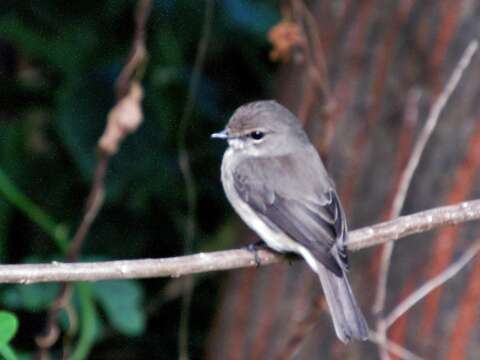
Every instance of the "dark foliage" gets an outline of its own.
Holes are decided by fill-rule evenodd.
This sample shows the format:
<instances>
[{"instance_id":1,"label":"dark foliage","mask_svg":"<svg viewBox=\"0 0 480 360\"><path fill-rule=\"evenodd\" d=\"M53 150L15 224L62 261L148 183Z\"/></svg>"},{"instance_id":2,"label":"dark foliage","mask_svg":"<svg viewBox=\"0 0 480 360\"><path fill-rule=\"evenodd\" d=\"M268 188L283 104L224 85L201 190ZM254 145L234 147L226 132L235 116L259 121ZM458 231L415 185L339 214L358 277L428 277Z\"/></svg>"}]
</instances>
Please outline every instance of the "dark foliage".
<instances>
[{"instance_id":1,"label":"dark foliage","mask_svg":"<svg viewBox=\"0 0 480 360\"><path fill-rule=\"evenodd\" d=\"M114 101L113 84L128 55L133 31L134 1L116 0L68 2L52 1L2 1L0 8L0 261L8 263L62 259L66 242L80 220L95 163L95 145L105 125L106 116ZM143 81L145 121L140 130L128 138L112 161L107 178L106 202L86 240L82 259L109 259L174 256L182 253L186 208L185 187L178 167L176 140L179 121L184 108L205 6L203 1L155 1L149 22L147 38L149 61ZM199 194L198 209L199 228L194 245L195 250L223 248L232 240L227 218L230 213L219 185L219 167L222 145L210 142L209 133L222 128L232 110L248 100L268 97L272 70L268 57L267 30L280 18L275 2L265 2L228 0L216 3L211 42L188 135L188 146ZM73 299L73 311L78 318L71 345L74 355L106 359L148 358L154 353L159 358L174 358L177 354L177 333L180 304L174 280L110 282L77 285ZM4 286L0 289L0 306L14 312L19 321L19 330L11 345L20 354L30 355L36 350L34 338L43 327L45 311L57 292L58 285ZM193 297L191 327L191 350L194 358L201 357L216 305L220 277L210 277L199 280ZM73 329L64 313L61 321L64 329ZM53 355L60 354L61 342L53 350Z\"/></svg>"}]
</instances>

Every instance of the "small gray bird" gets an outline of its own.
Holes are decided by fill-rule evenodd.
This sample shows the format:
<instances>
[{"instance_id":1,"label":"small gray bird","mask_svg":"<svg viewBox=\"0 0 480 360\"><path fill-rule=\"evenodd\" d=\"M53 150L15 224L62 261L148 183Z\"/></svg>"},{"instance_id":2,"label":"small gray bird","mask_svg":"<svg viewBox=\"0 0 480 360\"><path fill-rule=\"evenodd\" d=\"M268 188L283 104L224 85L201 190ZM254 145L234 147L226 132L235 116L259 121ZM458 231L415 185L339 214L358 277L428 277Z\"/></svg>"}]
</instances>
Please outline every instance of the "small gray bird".
<instances>
[{"instance_id":1,"label":"small gray bird","mask_svg":"<svg viewBox=\"0 0 480 360\"><path fill-rule=\"evenodd\" d=\"M309 140L297 118L287 109L274 101L259 101L246 104L236 110L224 131L212 134L212 138L228 139L228 148L223 157L221 172L222 183L228 199L233 207L246 224L257 233L268 246L279 252L291 252L301 255L320 279L330 311L338 338L344 342L354 339L368 339L368 327L354 297L346 275L348 267L346 250L347 226L344 213L333 183L329 177L316 150Z\"/></svg>"}]
</instances>

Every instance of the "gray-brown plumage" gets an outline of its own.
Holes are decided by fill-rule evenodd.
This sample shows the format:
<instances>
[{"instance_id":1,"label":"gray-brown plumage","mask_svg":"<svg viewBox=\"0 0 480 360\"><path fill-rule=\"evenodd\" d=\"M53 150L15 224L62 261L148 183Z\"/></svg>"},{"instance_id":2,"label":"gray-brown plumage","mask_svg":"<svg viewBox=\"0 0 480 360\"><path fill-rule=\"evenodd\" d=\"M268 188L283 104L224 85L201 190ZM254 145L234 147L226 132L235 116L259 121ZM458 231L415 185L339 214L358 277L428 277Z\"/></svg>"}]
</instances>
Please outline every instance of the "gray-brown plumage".
<instances>
[{"instance_id":1,"label":"gray-brown plumage","mask_svg":"<svg viewBox=\"0 0 480 360\"><path fill-rule=\"evenodd\" d=\"M224 155L222 165L222 182L228 199L241 218L273 249L282 252L293 252L301 255L319 276L332 317L337 336L344 342L354 339L366 339L368 335L368 327L352 293L346 274L348 266L345 245L347 234L347 226L344 214L333 184L329 177L317 152L309 140L298 120L292 113L275 101L260 101L247 104L236 110L223 133L212 134L212 137L228 139L229 146Z\"/></svg>"}]
</instances>

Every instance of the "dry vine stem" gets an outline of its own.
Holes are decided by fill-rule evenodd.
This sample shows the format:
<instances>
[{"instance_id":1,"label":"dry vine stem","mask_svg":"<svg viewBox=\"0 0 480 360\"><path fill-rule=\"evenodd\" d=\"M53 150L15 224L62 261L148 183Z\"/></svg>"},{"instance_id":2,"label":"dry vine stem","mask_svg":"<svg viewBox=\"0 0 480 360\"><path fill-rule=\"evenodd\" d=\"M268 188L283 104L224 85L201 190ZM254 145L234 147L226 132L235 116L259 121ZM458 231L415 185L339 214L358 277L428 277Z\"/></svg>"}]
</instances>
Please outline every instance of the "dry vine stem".
<instances>
[{"instance_id":1,"label":"dry vine stem","mask_svg":"<svg viewBox=\"0 0 480 360\"><path fill-rule=\"evenodd\" d=\"M107 124L103 134L98 142L98 154L96 167L90 191L82 218L69 247L66 257L67 261L73 262L78 259L85 239L95 219L103 204L106 174L111 157L116 154L121 143L126 136L135 131L140 125L143 119L141 104L143 97L143 90L137 79L146 61L147 55L145 44L145 26L151 7L151 0L138 0L135 18L136 25L131 52L128 60L117 80L116 87L117 102L108 115ZM64 283L57 297L52 303L48 311L45 329L43 334L36 337L36 342L40 350L39 355L40 359L46 358L48 349L56 342L60 333L57 324L57 319L61 309L67 305L72 291L69 284Z\"/></svg>"},{"instance_id":2,"label":"dry vine stem","mask_svg":"<svg viewBox=\"0 0 480 360\"><path fill-rule=\"evenodd\" d=\"M83 263L61 263L57 262L46 264L0 265L0 283L18 283L27 284L41 282L54 282L91 281L121 279L164 277L178 277L191 274L255 266L255 256L250 252L244 249L220 251L177 257L158 259L127 260ZM378 245L414 234L428 231L439 226L452 225L480 219L480 200L474 200L454 205L436 208L405 216L389 221L349 232L348 248L354 251ZM281 255L265 250L259 250L258 257L261 266L280 262L285 258Z\"/></svg>"}]
</instances>

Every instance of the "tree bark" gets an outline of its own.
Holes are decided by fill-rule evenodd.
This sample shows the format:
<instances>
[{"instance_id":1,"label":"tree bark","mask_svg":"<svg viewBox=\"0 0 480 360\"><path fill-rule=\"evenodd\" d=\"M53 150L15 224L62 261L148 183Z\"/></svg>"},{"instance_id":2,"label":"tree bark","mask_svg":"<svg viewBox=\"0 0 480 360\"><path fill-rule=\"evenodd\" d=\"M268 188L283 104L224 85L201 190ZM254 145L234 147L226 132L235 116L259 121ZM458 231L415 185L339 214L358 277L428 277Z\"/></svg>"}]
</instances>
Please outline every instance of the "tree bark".
<instances>
[{"instance_id":1,"label":"tree bark","mask_svg":"<svg viewBox=\"0 0 480 360\"><path fill-rule=\"evenodd\" d=\"M278 74L277 99L301 117L312 140L326 160L329 171L335 181L352 229L387 219L401 174L430 109L469 42L479 35L480 2L464 0L429 1L413 0L344 1L314 1L307 3L315 25L308 21L308 12L293 13L306 35L310 55L300 46L289 63L282 66ZM213 359L280 359L345 358L373 359L379 356L373 343L353 343L345 346L336 340L317 280L303 263L290 266L280 264L260 269L250 269L232 273L228 278L218 315L212 329L207 357ZM439 118L439 123L426 148L412 182L403 211L407 213L475 198L479 195L480 141L480 108L478 101L480 90L480 56L476 55ZM480 332L478 328L480 288L475 281L480 274L480 259L475 259L471 265L407 312L388 331L388 339L424 358L446 359L475 358ZM391 310L414 290L446 268L462 254L474 238L478 238L478 224L446 227L431 233L414 236L395 247L387 287L386 312ZM378 277L380 251L372 250L351 257L351 283L371 326L375 326L375 317L371 313ZM318 70L319 79L311 75L322 66L311 65L309 57L318 65L321 57L325 60L327 78Z\"/></svg>"}]
</instances>

